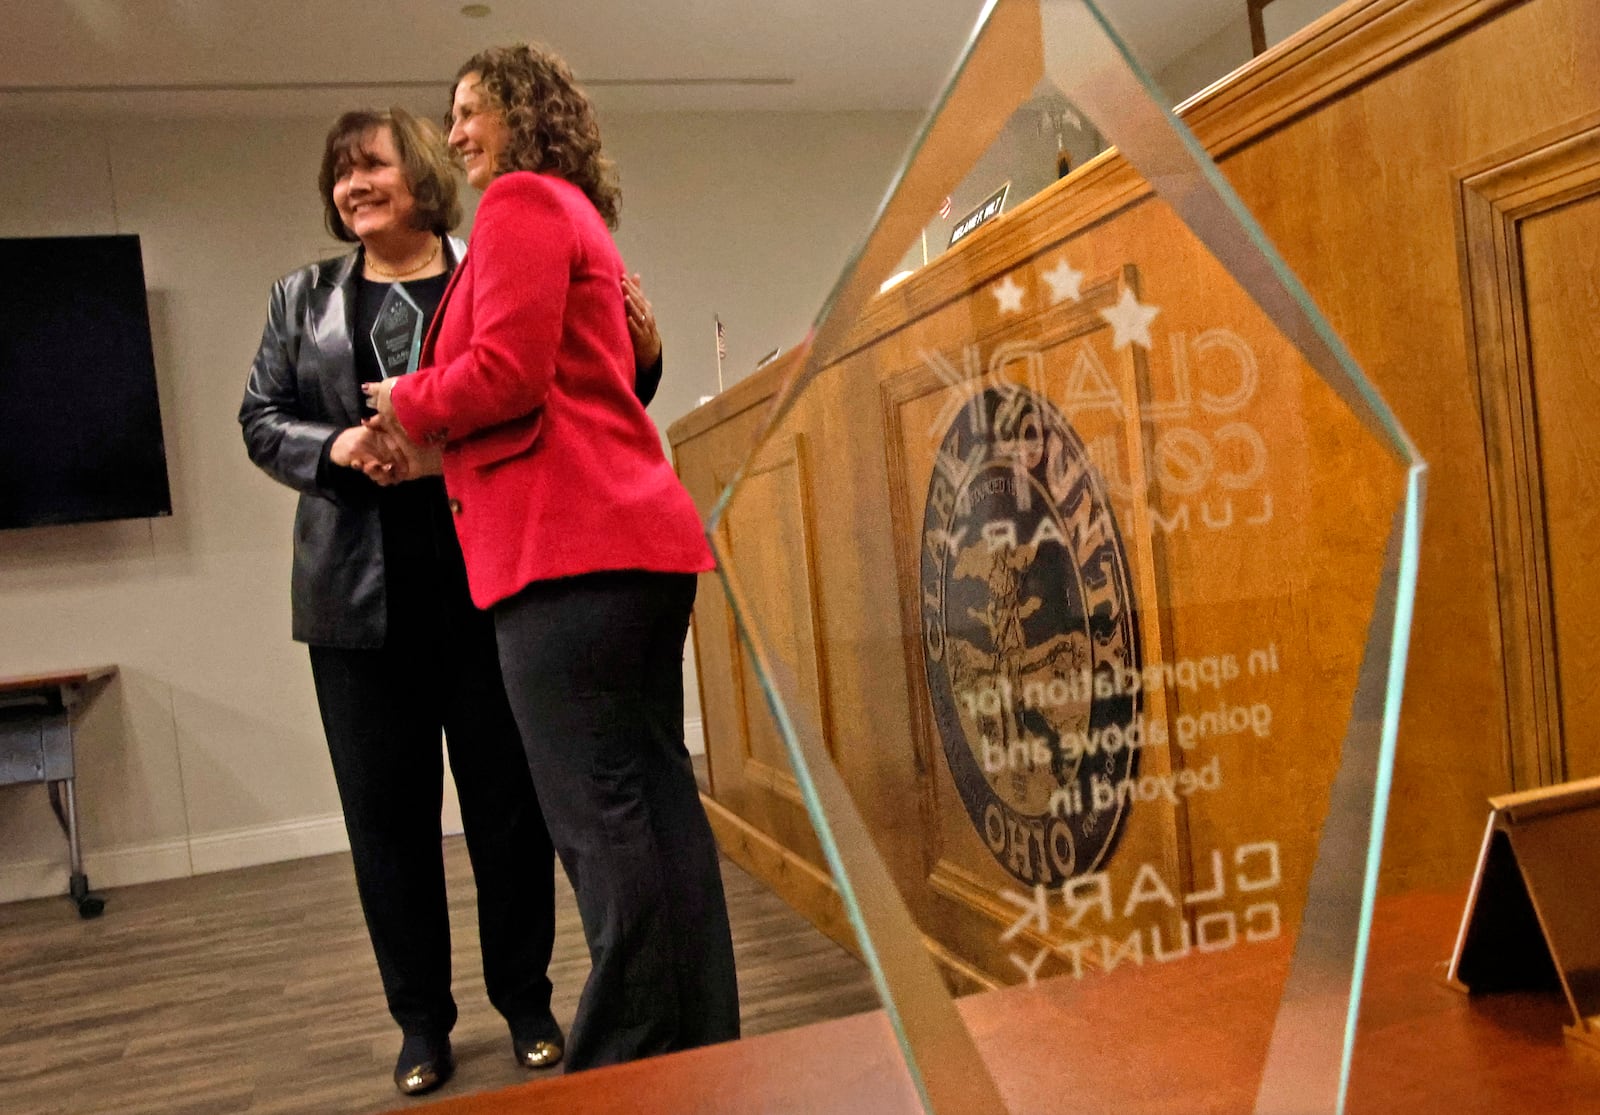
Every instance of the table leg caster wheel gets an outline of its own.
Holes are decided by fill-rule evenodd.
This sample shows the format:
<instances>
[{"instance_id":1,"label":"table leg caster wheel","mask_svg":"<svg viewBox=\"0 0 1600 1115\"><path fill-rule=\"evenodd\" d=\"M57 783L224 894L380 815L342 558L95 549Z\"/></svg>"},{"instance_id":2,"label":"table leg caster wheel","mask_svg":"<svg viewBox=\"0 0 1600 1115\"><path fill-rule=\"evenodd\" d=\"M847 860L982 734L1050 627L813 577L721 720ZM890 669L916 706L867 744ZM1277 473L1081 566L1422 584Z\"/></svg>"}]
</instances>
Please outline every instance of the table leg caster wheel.
<instances>
[{"instance_id":1,"label":"table leg caster wheel","mask_svg":"<svg viewBox=\"0 0 1600 1115\"><path fill-rule=\"evenodd\" d=\"M86 876L76 875L71 878L69 892L81 919L90 919L98 917L103 913L105 905L104 898L89 891Z\"/></svg>"}]
</instances>

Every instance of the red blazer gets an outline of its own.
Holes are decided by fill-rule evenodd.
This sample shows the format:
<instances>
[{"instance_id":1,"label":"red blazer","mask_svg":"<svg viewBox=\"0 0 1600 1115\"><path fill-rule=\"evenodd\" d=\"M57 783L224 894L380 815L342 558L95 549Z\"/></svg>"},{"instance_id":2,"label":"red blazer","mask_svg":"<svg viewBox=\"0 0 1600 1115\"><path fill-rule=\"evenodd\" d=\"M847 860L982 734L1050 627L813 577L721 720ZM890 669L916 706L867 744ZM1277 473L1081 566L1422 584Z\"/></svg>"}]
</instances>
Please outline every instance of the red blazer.
<instances>
[{"instance_id":1,"label":"red blazer","mask_svg":"<svg viewBox=\"0 0 1600 1115\"><path fill-rule=\"evenodd\" d=\"M445 479L474 602L483 609L511 596L532 582L608 570L698 573L714 567L698 513L663 452L659 435L633 391L635 369L621 289L622 261L599 214L580 189L554 176L515 171L498 177L483 194L468 251L446 290L418 370L397 380L391 394L398 419L414 440L442 442Z\"/></svg>"}]
</instances>

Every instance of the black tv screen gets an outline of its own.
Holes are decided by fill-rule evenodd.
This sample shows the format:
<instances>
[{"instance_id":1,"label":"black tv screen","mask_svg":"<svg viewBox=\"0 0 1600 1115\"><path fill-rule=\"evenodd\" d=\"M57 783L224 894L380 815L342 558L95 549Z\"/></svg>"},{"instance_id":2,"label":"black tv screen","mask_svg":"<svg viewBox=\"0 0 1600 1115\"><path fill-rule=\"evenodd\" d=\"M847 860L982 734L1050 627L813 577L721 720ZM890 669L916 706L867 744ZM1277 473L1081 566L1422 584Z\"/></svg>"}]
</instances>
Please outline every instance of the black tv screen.
<instances>
[{"instance_id":1,"label":"black tv screen","mask_svg":"<svg viewBox=\"0 0 1600 1115\"><path fill-rule=\"evenodd\" d=\"M140 243L136 235L0 239L0 529L56 524L170 515L171 507Z\"/></svg>"}]
</instances>

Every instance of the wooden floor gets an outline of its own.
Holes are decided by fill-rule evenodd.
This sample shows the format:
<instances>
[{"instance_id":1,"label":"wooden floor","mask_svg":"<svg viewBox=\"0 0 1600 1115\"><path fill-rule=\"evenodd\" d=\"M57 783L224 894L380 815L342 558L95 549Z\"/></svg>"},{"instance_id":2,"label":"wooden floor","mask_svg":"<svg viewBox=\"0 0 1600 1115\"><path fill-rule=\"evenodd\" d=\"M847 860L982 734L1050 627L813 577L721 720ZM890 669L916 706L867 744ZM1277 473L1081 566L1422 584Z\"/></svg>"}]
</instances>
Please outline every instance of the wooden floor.
<instances>
[{"instance_id":1,"label":"wooden floor","mask_svg":"<svg viewBox=\"0 0 1600 1115\"><path fill-rule=\"evenodd\" d=\"M65 898L0 905L0 1111L12 1115L218 1115L268 1112L319 1115L381 1111L406 1103L389 1080L400 1039L386 1011L356 898L348 855L336 855L111 891L103 918L81 922ZM744 1032L753 1035L872 1009L878 1005L864 968L741 870L724 862L739 974ZM513 1062L504 1024L485 999L476 936L473 892L464 844L454 837L446 845L455 945L455 990L461 1017L453 1036L458 1062L457 1077L436 1096L460 1095L530 1080ZM558 871L558 933L551 973L557 1018L569 1025L589 965L571 891Z\"/></svg>"}]
</instances>

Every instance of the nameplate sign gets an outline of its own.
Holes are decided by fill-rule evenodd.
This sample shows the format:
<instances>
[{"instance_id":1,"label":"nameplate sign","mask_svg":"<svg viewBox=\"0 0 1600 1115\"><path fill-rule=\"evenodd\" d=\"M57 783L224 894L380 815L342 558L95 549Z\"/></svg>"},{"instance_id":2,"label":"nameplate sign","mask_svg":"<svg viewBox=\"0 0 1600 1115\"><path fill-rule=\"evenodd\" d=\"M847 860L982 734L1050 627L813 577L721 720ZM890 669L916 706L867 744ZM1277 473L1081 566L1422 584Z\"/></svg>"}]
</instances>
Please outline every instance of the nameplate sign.
<instances>
[{"instance_id":1,"label":"nameplate sign","mask_svg":"<svg viewBox=\"0 0 1600 1115\"><path fill-rule=\"evenodd\" d=\"M1009 190L1010 182L1008 181L956 223L950 238L949 245L953 246L983 224L993 219L1001 213Z\"/></svg>"}]
</instances>

